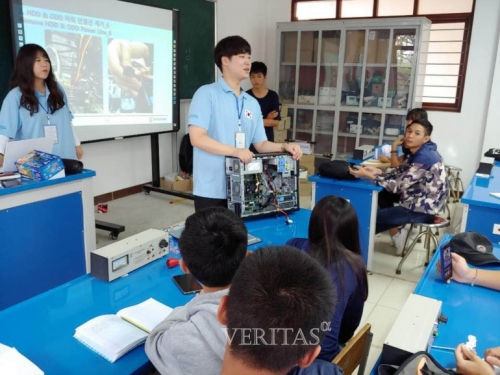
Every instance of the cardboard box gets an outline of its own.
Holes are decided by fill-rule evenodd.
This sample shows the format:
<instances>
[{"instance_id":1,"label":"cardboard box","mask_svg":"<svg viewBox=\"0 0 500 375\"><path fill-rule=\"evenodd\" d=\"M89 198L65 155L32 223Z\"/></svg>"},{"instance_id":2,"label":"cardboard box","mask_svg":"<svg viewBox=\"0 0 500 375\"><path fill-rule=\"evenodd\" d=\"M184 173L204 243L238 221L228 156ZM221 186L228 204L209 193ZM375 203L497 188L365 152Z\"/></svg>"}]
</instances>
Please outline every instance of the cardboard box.
<instances>
[{"instance_id":1,"label":"cardboard box","mask_svg":"<svg viewBox=\"0 0 500 375\"><path fill-rule=\"evenodd\" d=\"M311 197L312 195L312 182L311 182L307 180L300 179L299 182L299 197Z\"/></svg>"},{"instance_id":2,"label":"cardboard box","mask_svg":"<svg viewBox=\"0 0 500 375\"><path fill-rule=\"evenodd\" d=\"M40 181L45 181L55 177L57 178L65 176L64 169L64 164L61 158L55 155L36 150L35 150L17 160L15 164L20 174L30 179Z\"/></svg>"},{"instance_id":3,"label":"cardboard box","mask_svg":"<svg viewBox=\"0 0 500 375\"><path fill-rule=\"evenodd\" d=\"M296 51L297 49L298 37L298 33L296 32L285 32L281 34L283 37L283 42L285 51Z\"/></svg>"},{"instance_id":4,"label":"cardboard box","mask_svg":"<svg viewBox=\"0 0 500 375\"><path fill-rule=\"evenodd\" d=\"M285 141L287 138L287 130L279 130L275 127L273 131L274 135L274 142L276 143L280 143L285 142Z\"/></svg>"},{"instance_id":5,"label":"cardboard box","mask_svg":"<svg viewBox=\"0 0 500 375\"><path fill-rule=\"evenodd\" d=\"M188 178L189 179L178 179L175 182L168 179L162 178L160 180L160 187L165 188L163 189L178 191L187 192L191 192L193 189L193 184L192 179Z\"/></svg>"},{"instance_id":6,"label":"cardboard box","mask_svg":"<svg viewBox=\"0 0 500 375\"><path fill-rule=\"evenodd\" d=\"M291 63L295 63L296 61L296 49L294 50L286 50L284 51L283 62Z\"/></svg>"},{"instance_id":7,"label":"cardboard box","mask_svg":"<svg viewBox=\"0 0 500 375\"><path fill-rule=\"evenodd\" d=\"M377 52L376 63L382 64L386 64L387 62L387 56L388 52L389 40L387 39L379 39L377 42L378 46L377 48Z\"/></svg>"},{"instance_id":8,"label":"cardboard box","mask_svg":"<svg viewBox=\"0 0 500 375\"><path fill-rule=\"evenodd\" d=\"M309 49L307 50L301 49L300 54L300 62L303 63L312 63L314 58L314 53L312 49L310 51Z\"/></svg>"},{"instance_id":9,"label":"cardboard box","mask_svg":"<svg viewBox=\"0 0 500 375\"><path fill-rule=\"evenodd\" d=\"M397 59L398 53L402 54L402 49L401 51L402 46L400 45L393 44L392 47L392 51L391 64L397 64L398 60Z\"/></svg>"},{"instance_id":10,"label":"cardboard box","mask_svg":"<svg viewBox=\"0 0 500 375\"><path fill-rule=\"evenodd\" d=\"M283 55L282 62L290 62L295 63L296 61L297 50L298 40L298 32L286 32L282 33L282 37Z\"/></svg>"},{"instance_id":11,"label":"cardboard box","mask_svg":"<svg viewBox=\"0 0 500 375\"><path fill-rule=\"evenodd\" d=\"M372 84L372 95L383 95L384 85L380 83L381 84Z\"/></svg>"},{"instance_id":12,"label":"cardboard box","mask_svg":"<svg viewBox=\"0 0 500 375\"><path fill-rule=\"evenodd\" d=\"M313 50L314 42L315 38L314 37L314 32L310 31L302 31L301 34L301 49L304 50Z\"/></svg>"},{"instance_id":13,"label":"cardboard box","mask_svg":"<svg viewBox=\"0 0 500 375\"><path fill-rule=\"evenodd\" d=\"M288 115L288 111L289 107L286 105L281 105L281 109L280 114L281 118L287 117Z\"/></svg>"},{"instance_id":14,"label":"cardboard box","mask_svg":"<svg viewBox=\"0 0 500 375\"><path fill-rule=\"evenodd\" d=\"M290 129L291 125L291 118L289 117L283 117L279 122L278 126L275 127L275 129L279 130L283 130Z\"/></svg>"},{"instance_id":15,"label":"cardboard box","mask_svg":"<svg viewBox=\"0 0 500 375\"><path fill-rule=\"evenodd\" d=\"M366 61L367 64L372 64L377 63L378 41L379 36L379 32L374 30L370 30L369 32L368 30L368 41Z\"/></svg>"},{"instance_id":16,"label":"cardboard box","mask_svg":"<svg viewBox=\"0 0 500 375\"><path fill-rule=\"evenodd\" d=\"M340 38L322 38L322 56L321 63L339 63ZM317 50L316 53L317 55Z\"/></svg>"},{"instance_id":17,"label":"cardboard box","mask_svg":"<svg viewBox=\"0 0 500 375\"><path fill-rule=\"evenodd\" d=\"M346 39L345 62L348 63L359 63L360 54L362 54L364 49L364 39L365 31L357 30L348 30L346 34Z\"/></svg>"},{"instance_id":18,"label":"cardboard box","mask_svg":"<svg viewBox=\"0 0 500 375\"><path fill-rule=\"evenodd\" d=\"M310 176L314 174L315 174L315 155L311 154L312 155L302 155L301 159L299 161L299 168L307 168L309 177Z\"/></svg>"},{"instance_id":19,"label":"cardboard box","mask_svg":"<svg viewBox=\"0 0 500 375\"><path fill-rule=\"evenodd\" d=\"M340 46L340 38L323 38L322 41L322 47L323 53L333 53L338 55L339 54Z\"/></svg>"}]
</instances>

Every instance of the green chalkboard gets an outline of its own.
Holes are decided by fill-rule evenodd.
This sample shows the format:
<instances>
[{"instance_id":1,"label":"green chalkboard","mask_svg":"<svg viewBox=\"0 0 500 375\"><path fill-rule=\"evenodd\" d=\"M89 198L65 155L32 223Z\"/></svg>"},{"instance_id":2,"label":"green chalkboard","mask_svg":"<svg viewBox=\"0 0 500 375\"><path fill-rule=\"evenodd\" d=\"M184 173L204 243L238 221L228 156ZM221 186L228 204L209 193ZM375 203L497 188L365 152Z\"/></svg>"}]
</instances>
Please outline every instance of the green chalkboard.
<instances>
[{"instance_id":1,"label":"green chalkboard","mask_svg":"<svg viewBox=\"0 0 500 375\"><path fill-rule=\"evenodd\" d=\"M180 94L181 99L191 99L196 89L205 84L214 82L215 65L213 61L213 55L215 28L215 7L213 2L205 0L126 0L134 3L162 8L178 9L180 16L180 28L178 56L180 56L179 64ZM13 48L12 44L9 2L5 0L0 0L0 98L4 97L7 92L8 82L13 69Z\"/></svg>"},{"instance_id":2,"label":"green chalkboard","mask_svg":"<svg viewBox=\"0 0 500 375\"><path fill-rule=\"evenodd\" d=\"M0 104L8 91L8 85L13 69L14 62L12 41L11 34L10 12L9 1L0 1Z\"/></svg>"}]
</instances>

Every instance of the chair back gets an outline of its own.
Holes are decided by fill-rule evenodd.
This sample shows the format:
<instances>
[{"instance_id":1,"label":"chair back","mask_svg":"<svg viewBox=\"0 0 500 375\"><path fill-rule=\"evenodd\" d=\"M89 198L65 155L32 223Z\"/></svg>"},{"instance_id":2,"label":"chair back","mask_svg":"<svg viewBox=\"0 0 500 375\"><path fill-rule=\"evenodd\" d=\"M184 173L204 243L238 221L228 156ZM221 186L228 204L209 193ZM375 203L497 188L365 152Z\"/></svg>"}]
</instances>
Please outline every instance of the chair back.
<instances>
[{"instance_id":1,"label":"chair back","mask_svg":"<svg viewBox=\"0 0 500 375\"><path fill-rule=\"evenodd\" d=\"M373 334L371 332L371 324L366 323L359 331L347 344L341 352L333 359L332 363L336 364L343 372L344 375L349 375L353 373L355 369L359 366L358 375L364 374L369 352Z\"/></svg>"}]
</instances>

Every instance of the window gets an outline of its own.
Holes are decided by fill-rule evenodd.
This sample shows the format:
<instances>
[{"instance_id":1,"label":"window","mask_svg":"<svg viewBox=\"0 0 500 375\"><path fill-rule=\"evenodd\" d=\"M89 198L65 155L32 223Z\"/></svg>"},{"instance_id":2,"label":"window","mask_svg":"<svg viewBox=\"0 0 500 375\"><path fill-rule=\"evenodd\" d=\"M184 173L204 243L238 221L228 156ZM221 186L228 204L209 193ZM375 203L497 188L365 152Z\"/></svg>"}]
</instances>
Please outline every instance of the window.
<instances>
[{"instance_id":1,"label":"window","mask_svg":"<svg viewBox=\"0 0 500 375\"><path fill-rule=\"evenodd\" d=\"M467 63L475 0L337 0L333 1L321 0L292 0L292 21L305 20L359 18L404 17L413 16L423 16L429 18L432 22L429 47L427 53L427 67L424 73L423 102L423 107L429 110L454 111L459 112L461 108Z\"/></svg>"}]
</instances>

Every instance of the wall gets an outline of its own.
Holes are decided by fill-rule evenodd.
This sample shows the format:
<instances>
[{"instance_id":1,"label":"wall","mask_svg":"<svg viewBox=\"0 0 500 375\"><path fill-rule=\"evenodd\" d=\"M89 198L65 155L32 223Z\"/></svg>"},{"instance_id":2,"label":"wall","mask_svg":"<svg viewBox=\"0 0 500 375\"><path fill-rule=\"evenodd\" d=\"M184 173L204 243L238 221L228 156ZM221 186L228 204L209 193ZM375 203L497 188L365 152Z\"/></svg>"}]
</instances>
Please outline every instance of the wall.
<instances>
[{"instance_id":1,"label":"wall","mask_svg":"<svg viewBox=\"0 0 500 375\"><path fill-rule=\"evenodd\" d=\"M436 126L432 138L438 145L438 149L443 156L445 163L459 167L463 169L462 178L465 187L468 185L477 167L482 154L483 142L490 103L493 76L496 68L500 68L496 60L498 48L498 44L500 17L500 2L493 0L476 0L476 4L466 77L462 109L460 113L437 112L430 112L430 121ZM495 90L497 99L496 106L498 108L499 87ZM497 69L497 79L500 83L500 70ZM500 112L496 112L499 117Z\"/></svg>"},{"instance_id":2,"label":"wall","mask_svg":"<svg viewBox=\"0 0 500 375\"><path fill-rule=\"evenodd\" d=\"M483 149L500 145L500 141L495 143L500 137L500 100L500 62L496 59L499 52L500 2L496 0L477 0L467 71L462 109L461 113L430 112L430 120L435 126L433 137L447 164L463 168L462 176L465 186L469 182L477 166ZM245 37L253 48L252 59L264 61L268 67L268 84L274 90L276 46L276 22L288 22L291 18L291 0L285 0L217 0L217 39L236 34ZM94 189L96 195L144 183L151 180L151 162L149 137L141 137L132 139L84 145L86 167L96 170L97 174ZM161 135L160 140L161 175L177 169L176 150L172 156L171 135ZM189 101L182 101L181 106L181 131L178 137L178 142L185 132ZM251 86L247 80L242 86L246 89ZM129 172L122 172L125 165Z\"/></svg>"},{"instance_id":3,"label":"wall","mask_svg":"<svg viewBox=\"0 0 500 375\"><path fill-rule=\"evenodd\" d=\"M276 46L276 22L288 22L291 18L291 0L274 0L270 1L264 0L242 1L244 0L217 0L217 32L219 40L230 35L239 35L246 39L250 44L252 48L252 61L262 61L268 66L267 86L274 90L274 81ZM244 89L249 89L251 85L248 79L241 84ZM237 22L235 20L235 15L240 15Z\"/></svg>"},{"instance_id":4,"label":"wall","mask_svg":"<svg viewBox=\"0 0 500 375\"><path fill-rule=\"evenodd\" d=\"M86 169L96 170L93 186L94 197L100 195L133 186L144 184L152 181L150 136L144 136L135 138L83 144L84 156L83 161ZM189 100L181 100L180 109L180 131L176 133L159 134L160 176L177 171L178 167L177 156L180 142L187 128L186 120L190 102Z\"/></svg>"},{"instance_id":5,"label":"wall","mask_svg":"<svg viewBox=\"0 0 500 375\"><path fill-rule=\"evenodd\" d=\"M487 118L483 146L481 152L482 154L491 148L500 148L500 76L500 37L497 40L497 49L495 66L495 70L492 82L492 87Z\"/></svg>"}]
</instances>

